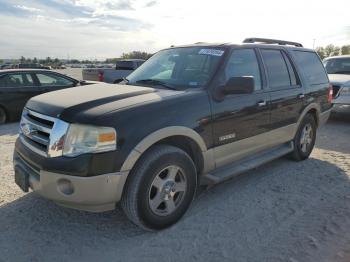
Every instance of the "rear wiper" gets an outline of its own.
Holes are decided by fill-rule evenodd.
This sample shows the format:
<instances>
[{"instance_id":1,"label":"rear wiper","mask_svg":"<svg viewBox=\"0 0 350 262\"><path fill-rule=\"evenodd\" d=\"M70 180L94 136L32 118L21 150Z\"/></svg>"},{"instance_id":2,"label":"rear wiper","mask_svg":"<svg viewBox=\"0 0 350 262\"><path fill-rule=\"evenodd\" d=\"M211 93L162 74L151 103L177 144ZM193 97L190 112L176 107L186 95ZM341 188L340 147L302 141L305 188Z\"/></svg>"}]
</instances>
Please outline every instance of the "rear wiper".
<instances>
[{"instance_id":1,"label":"rear wiper","mask_svg":"<svg viewBox=\"0 0 350 262\"><path fill-rule=\"evenodd\" d=\"M143 83L153 85L157 85L165 87L169 89L176 90L178 90L173 86L172 86L162 81L153 79L144 79L136 81L136 83Z\"/></svg>"}]
</instances>

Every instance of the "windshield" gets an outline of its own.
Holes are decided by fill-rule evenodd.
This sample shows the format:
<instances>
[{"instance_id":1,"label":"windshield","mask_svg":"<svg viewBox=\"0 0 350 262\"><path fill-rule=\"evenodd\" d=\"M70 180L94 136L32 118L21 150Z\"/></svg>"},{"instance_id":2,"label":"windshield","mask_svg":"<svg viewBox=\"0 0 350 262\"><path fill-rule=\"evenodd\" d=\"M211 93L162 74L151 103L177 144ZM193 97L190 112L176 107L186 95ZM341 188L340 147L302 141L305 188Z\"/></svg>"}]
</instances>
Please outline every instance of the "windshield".
<instances>
[{"instance_id":1,"label":"windshield","mask_svg":"<svg viewBox=\"0 0 350 262\"><path fill-rule=\"evenodd\" d=\"M211 78L217 67L224 53L223 49L216 48L194 47L187 47L185 48L178 48L163 50L157 53L148 60L141 66L127 77L128 83L131 84L145 84L157 87L170 87L178 89L195 88L205 86Z\"/></svg>"},{"instance_id":2,"label":"windshield","mask_svg":"<svg viewBox=\"0 0 350 262\"><path fill-rule=\"evenodd\" d=\"M350 57L348 58L339 58L329 59L324 61L324 65L326 69L328 74L350 74Z\"/></svg>"}]
</instances>

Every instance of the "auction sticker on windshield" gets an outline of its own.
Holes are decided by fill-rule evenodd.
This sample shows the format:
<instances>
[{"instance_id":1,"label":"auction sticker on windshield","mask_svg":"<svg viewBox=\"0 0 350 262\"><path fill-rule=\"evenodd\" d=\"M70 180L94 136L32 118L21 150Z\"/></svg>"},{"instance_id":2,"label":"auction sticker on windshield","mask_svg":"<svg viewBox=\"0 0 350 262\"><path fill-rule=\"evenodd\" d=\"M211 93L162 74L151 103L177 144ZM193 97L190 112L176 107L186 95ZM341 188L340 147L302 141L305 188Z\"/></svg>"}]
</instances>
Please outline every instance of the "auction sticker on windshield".
<instances>
[{"instance_id":1,"label":"auction sticker on windshield","mask_svg":"<svg viewBox=\"0 0 350 262\"><path fill-rule=\"evenodd\" d=\"M224 52L223 50L211 49L201 49L199 52L199 54L208 55L218 56L222 56Z\"/></svg>"}]
</instances>

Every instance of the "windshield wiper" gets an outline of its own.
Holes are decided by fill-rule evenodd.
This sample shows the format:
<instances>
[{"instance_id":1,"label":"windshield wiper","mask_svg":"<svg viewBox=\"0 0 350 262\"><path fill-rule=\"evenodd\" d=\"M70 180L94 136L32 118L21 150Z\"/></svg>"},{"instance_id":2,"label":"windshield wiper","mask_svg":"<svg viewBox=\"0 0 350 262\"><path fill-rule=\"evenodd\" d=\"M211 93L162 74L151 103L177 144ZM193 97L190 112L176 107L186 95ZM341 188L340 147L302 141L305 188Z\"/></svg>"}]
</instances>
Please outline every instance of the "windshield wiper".
<instances>
[{"instance_id":1,"label":"windshield wiper","mask_svg":"<svg viewBox=\"0 0 350 262\"><path fill-rule=\"evenodd\" d=\"M158 85L169 89L176 90L177 90L174 86L170 85L169 84L159 80L153 79L144 79L136 81L136 83L143 83L153 85Z\"/></svg>"}]
</instances>

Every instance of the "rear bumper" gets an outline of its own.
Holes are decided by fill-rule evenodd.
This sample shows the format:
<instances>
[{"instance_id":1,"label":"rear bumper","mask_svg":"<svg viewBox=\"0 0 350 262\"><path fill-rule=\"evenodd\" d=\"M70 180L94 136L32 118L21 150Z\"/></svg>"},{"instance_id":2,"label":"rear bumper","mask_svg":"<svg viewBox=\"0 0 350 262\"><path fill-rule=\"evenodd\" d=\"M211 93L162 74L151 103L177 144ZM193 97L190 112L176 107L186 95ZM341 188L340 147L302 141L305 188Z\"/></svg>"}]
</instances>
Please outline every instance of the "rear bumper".
<instances>
[{"instance_id":1,"label":"rear bumper","mask_svg":"<svg viewBox=\"0 0 350 262\"><path fill-rule=\"evenodd\" d=\"M14 157L14 167L15 171L21 168L21 172L28 176L29 182L29 186L32 190L45 198L52 200L58 204L66 207L93 212L101 212L115 209L116 203L120 201L127 175L127 172L109 173L91 177L80 177L46 171L36 169L23 159L19 154L15 152Z\"/></svg>"},{"instance_id":2,"label":"rear bumper","mask_svg":"<svg viewBox=\"0 0 350 262\"><path fill-rule=\"evenodd\" d=\"M334 104L332 111L332 113L333 113L350 114L350 104Z\"/></svg>"}]
</instances>

